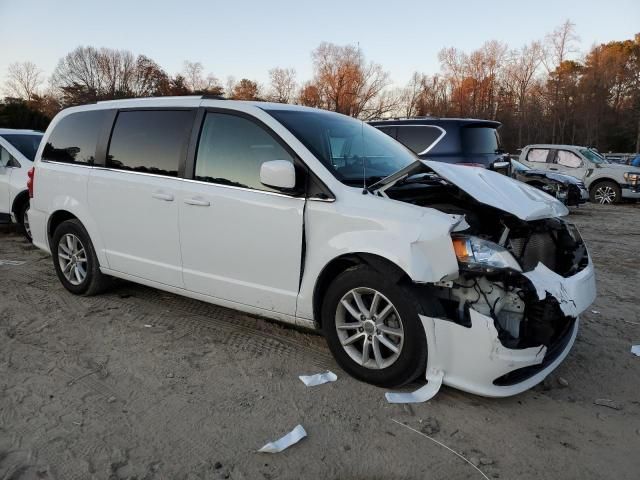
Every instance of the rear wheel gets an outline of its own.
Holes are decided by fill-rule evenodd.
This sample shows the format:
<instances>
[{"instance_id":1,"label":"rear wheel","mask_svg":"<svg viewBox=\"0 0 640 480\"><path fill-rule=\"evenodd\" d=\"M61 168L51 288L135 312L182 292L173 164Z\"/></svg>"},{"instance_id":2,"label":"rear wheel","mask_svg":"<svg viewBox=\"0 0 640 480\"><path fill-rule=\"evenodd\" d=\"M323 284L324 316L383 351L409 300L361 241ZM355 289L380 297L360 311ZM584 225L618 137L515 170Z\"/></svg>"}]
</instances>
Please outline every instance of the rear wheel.
<instances>
[{"instance_id":1,"label":"rear wheel","mask_svg":"<svg viewBox=\"0 0 640 480\"><path fill-rule=\"evenodd\" d=\"M591 202L603 204L614 204L619 202L621 198L621 189L617 183L610 181L605 181L597 184L590 189L590 198Z\"/></svg>"},{"instance_id":2,"label":"rear wheel","mask_svg":"<svg viewBox=\"0 0 640 480\"><path fill-rule=\"evenodd\" d=\"M402 385L413 380L425 370L427 357L427 342L419 316L425 312L415 293L411 284L397 283L392 280L393 276L364 265L359 265L346 270L335 279L328 289L323 302L322 311L323 328L329 347L340 366L354 377L372 384L389 387Z\"/></svg>"},{"instance_id":3,"label":"rear wheel","mask_svg":"<svg viewBox=\"0 0 640 480\"><path fill-rule=\"evenodd\" d=\"M55 230L51 243L54 266L59 279L65 288L75 294L89 296L99 293L109 285L109 278L100 272L98 259L88 234L79 220L73 219L62 222Z\"/></svg>"},{"instance_id":4,"label":"rear wheel","mask_svg":"<svg viewBox=\"0 0 640 480\"><path fill-rule=\"evenodd\" d=\"M30 206L29 201L27 201L18 208L16 218L18 222L23 228L23 232L28 241L32 243L32 238L31 231L29 223L28 214Z\"/></svg>"}]
</instances>

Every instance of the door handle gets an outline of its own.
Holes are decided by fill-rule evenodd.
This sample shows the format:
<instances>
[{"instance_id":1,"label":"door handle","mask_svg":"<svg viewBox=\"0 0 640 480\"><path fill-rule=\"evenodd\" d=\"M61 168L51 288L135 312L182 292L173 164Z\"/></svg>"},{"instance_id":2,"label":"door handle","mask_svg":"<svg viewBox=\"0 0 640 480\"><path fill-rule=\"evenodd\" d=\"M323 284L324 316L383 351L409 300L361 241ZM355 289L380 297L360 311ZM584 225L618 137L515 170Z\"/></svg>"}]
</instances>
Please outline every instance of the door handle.
<instances>
[{"instance_id":1,"label":"door handle","mask_svg":"<svg viewBox=\"0 0 640 480\"><path fill-rule=\"evenodd\" d=\"M165 201L172 201L174 200L174 196L170 194L159 192L154 192L152 195L153 198Z\"/></svg>"},{"instance_id":2,"label":"door handle","mask_svg":"<svg viewBox=\"0 0 640 480\"><path fill-rule=\"evenodd\" d=\"M184 200L185 205L186 204L196 206L210 206L210 202L209 201L196 198L188 198Z\"/></svg>"},{"instance_id":3,"label":"door handle","mask_svg":"<svg viewBox=\"0 0 640 480\"><path fill-rule=\"evenodd\" d=\"M549 170L557 171L558 169L559 168L550 167Z\"/></svg>"}]
</instances>

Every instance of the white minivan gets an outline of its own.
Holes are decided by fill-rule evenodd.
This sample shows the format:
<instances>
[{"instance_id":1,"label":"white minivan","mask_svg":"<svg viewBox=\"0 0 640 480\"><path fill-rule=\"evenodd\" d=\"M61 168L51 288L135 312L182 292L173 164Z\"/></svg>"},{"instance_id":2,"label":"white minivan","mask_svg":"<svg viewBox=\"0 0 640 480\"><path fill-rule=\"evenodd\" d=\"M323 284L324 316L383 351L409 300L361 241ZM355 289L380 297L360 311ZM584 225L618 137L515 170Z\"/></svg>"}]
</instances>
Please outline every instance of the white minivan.
<instances>
[{"instance_id":1,"label":"white minivan","mask_svg":"<svg viewBox=\"0 0 640 480\"><path fill-rule=\"evenodd\" d=\"M30 228L28 219L29 199L27 188L28 171L32 168L35 155L43 135L42 132L22 129L8 129L0 128L0 223L16 223L22 226L24 233L28 240L31 240Z\"/></svg>"},{"instance_id":2,"label":"white minivan","mask_svg":"<svg viewBox=\"0 0 640 480\"><path fill-rule=\"evenodd\" d=\"M91 295L103 290L112 276L299 326L321 329L338 363L353 376L376 385L400 386L425 373L429 383L445 384L486 396L509 396L537 384L565 358L576 338L579 316L595 298L594 269L578 229L561 218L568 210L548 194L489 170L420 160L397 141L358 120L335 113L292 105L218 100L200 96L109 101L65 110L53 120L38 151L30 182L32 201L30 217L34 244L51 253L59 280L74 294Z\"/></svg>"}]
</instances>

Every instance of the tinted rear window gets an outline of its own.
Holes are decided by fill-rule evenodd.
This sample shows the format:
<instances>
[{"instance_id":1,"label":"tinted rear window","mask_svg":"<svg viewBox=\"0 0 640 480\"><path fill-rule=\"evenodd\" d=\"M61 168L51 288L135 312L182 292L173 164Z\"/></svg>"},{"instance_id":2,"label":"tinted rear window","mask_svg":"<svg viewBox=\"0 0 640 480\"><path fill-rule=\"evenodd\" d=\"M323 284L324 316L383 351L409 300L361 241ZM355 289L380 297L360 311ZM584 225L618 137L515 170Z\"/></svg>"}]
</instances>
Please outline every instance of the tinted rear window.
<instances>
[{"instance_id":1,"label":"tinted rear window","mask_svg":"<svg viewBox=\"0 0 640 480\"><path fill-rule=\"evenodd\" d=\"M1 136L7 141L25 157L29 160L33 161L43 135L41 134L6 134Z\"/></svg>"},{"instance_id":2,"label":"tinted rear window","mask_svg":"<svg viewBox=\"0 0 640 480\"><path fill-rule=\"evenodd\" d=\"M465 154L490 154L497 153L501 148L500 142L497 130L495 128L467 126L461 129L461 133L462 149Z\"/></svg>"},{"instance_id":3,"label":"tinted rear window","mask_svg":"<svg viewBox=\"0 0 640 480\"><path fill-rule=\"evenodd\" d=\"M417 125L413 126L398 126L397 140L399 141L415 153L420 154L426 150L441 136L442 132L440 129L434 127L423 125Z\"/></svg>"},{"instance_id":4,"label":"tinted rear window","mask_svg":"<svg viewBox=\"0 0 640 480\"><path fill-rule=\"evenodd\" d=\"M112 134L108 152L106 166L110 168L177 177L180 160L184 155L193 120L193 112L186 110L177 111L151 110L144 111L125 111L118 114Z\"/></svg>"},{"instance_id":5,"label":"tinted rear window","mask_svg":"<svg viewBox=\"0 0 640 480\"><path fill-rule=\"evenodd\" d=\"M96 110L70 114L59 121L48 139L42 155L43 160L57 161L66 163L92 165L95 160L96 144L103 126L104 119L108 112L104 110Z\"/></svg>"}]
</instances>

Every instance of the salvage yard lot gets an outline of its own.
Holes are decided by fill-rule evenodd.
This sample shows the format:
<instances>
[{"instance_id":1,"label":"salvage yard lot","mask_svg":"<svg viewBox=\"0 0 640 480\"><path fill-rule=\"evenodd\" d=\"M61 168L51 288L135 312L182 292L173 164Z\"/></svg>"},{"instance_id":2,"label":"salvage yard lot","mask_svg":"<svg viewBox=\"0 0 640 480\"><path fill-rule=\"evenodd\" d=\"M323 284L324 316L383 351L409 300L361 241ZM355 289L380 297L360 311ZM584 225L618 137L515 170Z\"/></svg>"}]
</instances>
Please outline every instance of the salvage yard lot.
<instances>
[{"instance_id":1,"label":"salvage yard lot","mask_svg":"<svg viewBox=\"0 0 640 480\"><path fill-rule=\"evenodd\" d=\"M202 479L377 478L482 479L482 474L449 451L391 419L431 436L478 464L487 477L513 479L601 478L636 479L639 473L640 431L640 359L630 353L631 345L640 343L639 271L640 205L601 206L587 205L573 211L570 217L580 228L597 266L598 298L583 317L576 345L564 363L540 387L508 399L486 399L444 387L431 402L409 406L387 404L381 389L353 380L336 366L321 336L302 332L226 309L121 281L106 294L92 298L75 297L62 288L55 275L49 256L29 245L11 227L0 228L0 479ZM298 423L304 425L309 437L280 454L257 454L256 449L293 429ZM316 373L328 369L338 373L338 382L306 388L297 375ZM25 261L22 265L2 264L2 260Z\"/></svg>"}]
</instances>

